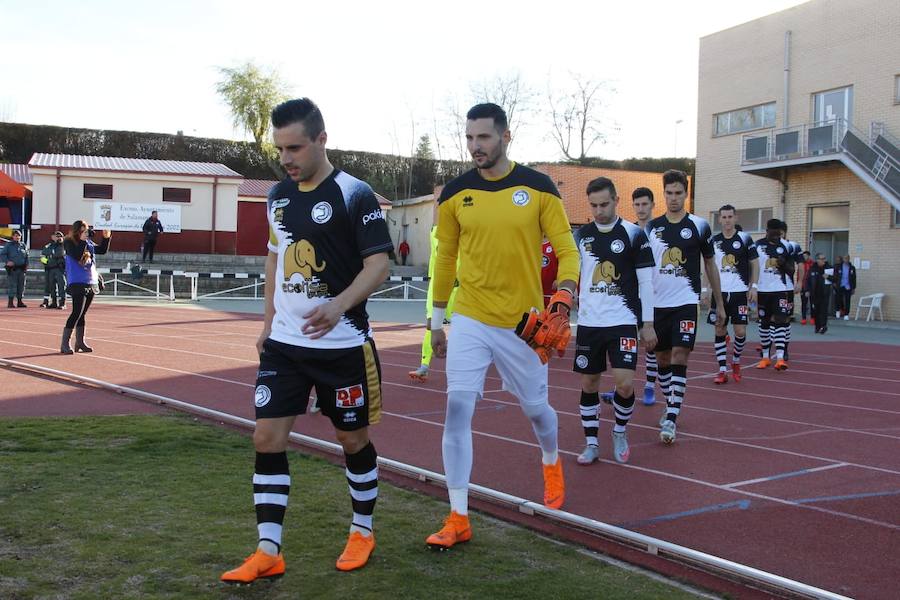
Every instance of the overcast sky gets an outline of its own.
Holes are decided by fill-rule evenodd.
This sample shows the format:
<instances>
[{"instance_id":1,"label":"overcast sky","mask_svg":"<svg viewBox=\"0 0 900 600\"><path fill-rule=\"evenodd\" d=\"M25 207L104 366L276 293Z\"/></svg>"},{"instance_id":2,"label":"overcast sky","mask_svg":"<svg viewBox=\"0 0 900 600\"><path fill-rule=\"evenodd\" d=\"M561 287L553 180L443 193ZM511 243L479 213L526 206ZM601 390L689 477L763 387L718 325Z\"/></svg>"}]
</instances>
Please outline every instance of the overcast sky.
<instances>
[{"instance_id":1,"label":"overcast sky","mask_svg":"<svg viewBox=\"0 0 900 600\"><path fill-rule=\"evenodd\" d=\"M589 154L607 157L694 155L696 146L698 38L803 2L799 0L701 0L690 2L635 0L629 2L458 0L453 2L391 1L269 1L83 1L0 0L0 62L0 120L79 127L146 131L238 139L244 138L215 92L219 66L235 66L248 60L277 69L295 94L312 97L324 112L331 147L408 154L414 138L424 133L441 135L444 157L451 155L444 122L449 98L468 106L472 84L518 73L536 95L535 110L546 109L548 89L562 90L572 72L610 83L615 89L604 115L619 126L607 145L597 146ZM561 159L543 115L534 112L519 131L511 154L521 161Z\"/></svg>"}]
</instances>

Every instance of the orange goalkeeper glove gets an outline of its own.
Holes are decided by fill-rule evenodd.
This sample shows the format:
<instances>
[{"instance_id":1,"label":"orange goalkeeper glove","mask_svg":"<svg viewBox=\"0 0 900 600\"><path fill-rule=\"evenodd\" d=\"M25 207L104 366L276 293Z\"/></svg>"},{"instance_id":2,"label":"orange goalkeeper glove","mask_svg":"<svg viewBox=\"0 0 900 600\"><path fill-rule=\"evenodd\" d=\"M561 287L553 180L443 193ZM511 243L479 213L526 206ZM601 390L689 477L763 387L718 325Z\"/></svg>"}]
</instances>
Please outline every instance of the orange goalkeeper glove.
<instances>
[{"instance_id":1,"label":"orange goalkeeper glove","mask_svg":"<svg viewBox=\"0 0 900 600\"><path fill-rule=\"evenodd\" d=\"M549 300L545 313L546 314L561 312L568 317L573 305L574 299L573 293L564 287L553 294Z\"/></svg>"},{"instance_id":2,"label":"orange goalkeeper glove","mask_svg":"<svg viewBox=\"0 0 900 600\"><path fill-rule=\"evenodd\" d=\"M538 355L543 365L548 363L551 350L556 350L559 356L563 356L571 336L571 332L568 314L561 311L548 314L544 312L539 314L535 309L525 314L516 328L517 335L525 341Z\"/></svg>"}]
</instances>

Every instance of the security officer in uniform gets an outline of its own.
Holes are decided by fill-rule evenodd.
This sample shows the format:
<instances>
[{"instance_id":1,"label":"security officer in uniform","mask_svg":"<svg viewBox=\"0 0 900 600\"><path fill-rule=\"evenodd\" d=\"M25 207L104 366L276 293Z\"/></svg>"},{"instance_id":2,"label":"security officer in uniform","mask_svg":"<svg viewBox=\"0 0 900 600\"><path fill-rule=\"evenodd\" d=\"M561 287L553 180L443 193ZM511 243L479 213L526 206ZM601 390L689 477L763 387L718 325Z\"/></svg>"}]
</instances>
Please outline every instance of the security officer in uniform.
<instances>
[{"instance_id":1,"label":"security officer in uniform","mask_svg":"<svg viewBox=\"0 0 900 600\"><path fill-rule=\"evenodd\" d=\"M7 272L8 286L8 308L27 308L22 299L25 287L25 275L28 265L28 253L25 245L22 241L22 234L18 231L13 231L11 240L0 251L0 262L4 263ZM17 302L14 305L14 298Z\"/></svg>"},{"instance_id":2,"label":"security officer in uniform","mask_svg":"<svg viewBox=\"0 0 900 600\"><path fill-rule=\"evenodd\" d=\"M44 246L41 252L41 260L45 270L45 287L43 307L55 309L65 309L65 290L66 286L65 267L65 252L62 232L56 231L53 235L50 242Z\"/></svg>"}]
</instances>

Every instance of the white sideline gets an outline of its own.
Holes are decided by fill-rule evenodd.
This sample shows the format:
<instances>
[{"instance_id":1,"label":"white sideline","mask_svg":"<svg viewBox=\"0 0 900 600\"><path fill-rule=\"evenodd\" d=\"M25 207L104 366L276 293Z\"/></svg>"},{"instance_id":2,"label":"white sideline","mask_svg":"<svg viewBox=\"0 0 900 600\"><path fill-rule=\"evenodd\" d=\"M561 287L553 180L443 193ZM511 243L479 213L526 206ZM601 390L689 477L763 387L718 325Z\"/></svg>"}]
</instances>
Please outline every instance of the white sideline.
<instances>
[{"instance_id":1,"label":"white sideline","mask_svg":"<svg viewBox=\"0 0 900 600\"><path fill-rule=\"evenodd\" d=\"M548 521L568 525L663 558L697 567L742 583L767 590L792 593L800 597L829 600L853 600L847 597L729 560L561 510L555 510L531 501L480 485L470 484L470 493L527 515L543 517ZM155 403L169 406L190 413L212 418L246 428L254 428L254 421L234 415L137 389L67 372L0 357L0 366L38 373L82 384L86 384ZM378 457L379 465L392 471L415 478L419 481L445 484L444 475L387 458ZM302 434L291 432L290 439L295 443L336 454L343 452L339 445Z\"/></svg>"}]
</instances>

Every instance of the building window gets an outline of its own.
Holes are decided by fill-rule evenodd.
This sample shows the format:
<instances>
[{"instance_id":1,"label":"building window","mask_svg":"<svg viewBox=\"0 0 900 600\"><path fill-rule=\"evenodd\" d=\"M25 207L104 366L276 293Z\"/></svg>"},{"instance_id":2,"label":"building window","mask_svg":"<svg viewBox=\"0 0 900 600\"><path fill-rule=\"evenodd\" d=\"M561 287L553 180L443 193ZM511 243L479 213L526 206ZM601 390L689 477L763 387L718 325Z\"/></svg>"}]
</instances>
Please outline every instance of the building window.
<instances>
[{"instance_id":1,"label":"building window","mask_svg":"<svg viewBox=\"0 0 900 600\"><path fill-rule=\"evenodd\" d=\"M85 183L83 186L83 197L87 199L106 199L111 200L113 197L113 186L104 184L91 184Z\"/></svg>"},{"instance_id":2,"label":"building window","mask_svg":"<svg viewBox=\"0 0 900 600\"><path fill-rule=\"evenodd\" d=\"M767 221L773 217L773 208L754 208L752 209L738 209L736 212L736 223L742 227L743 231L749 234L760 234L765 233L765 226ZM714 234L722 231L719 222L718 211L711 211L709 220Z\"/></svg>"},{"instance_id":3,"label":"building window","mask_svg":"<svg viewBox=\"0 0 900 600\"><path fill-rule=\"evenodd\" d=\"M895 104L900 104L900 75L895 75L895 83L894 88L895 96L894 100Z\"/></svg>"},{"instance_id":4,"label":"building window","mask_svg":"<svg viewBox=\"0 0 900 600\"><path fill-rule=\"evenodd\" d=\"M851 121L853 98L853 93L852 86L834 89L817 93L813 95L814 112L814 121L818 123L827 122L837 119L842 119L846 121Z\"/></svg>"},{"instance_id":5,"label":"building window","mask_svg":"<svg viewBox=\"0 0 900 600\"><path fill-rule=\"evenodd\" d=\"M776 103L772 102L731 111L714 115L714 136L721 136L746 131L764 128L770 128L775 126L775 113Z\"/></svg>"},{"instance_id":6,"label":"building window","mask_svg":"<svg viewBox=\"0 0 900 600\"><path fill-rule=\"evenodd\" d=\"M165 202L174 202L189 203L191 200L191 188L174 188L162 187L162 200Z\"/></svg>"},{"instance_id":7,"label":"building window","mask_svg":"<svg viewBox=\"0 0 900 600\"><path fill-rule=\"evenodd\" d=\"M900 210L894 208L893 213L893 227L896 228L900 228Z\"/></svg>"}]
</instances>

